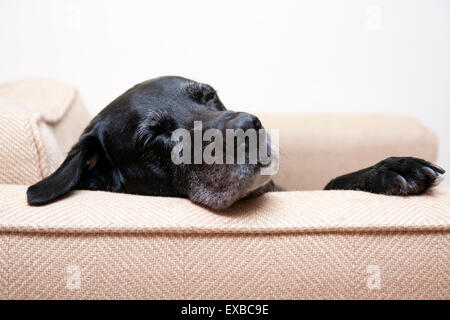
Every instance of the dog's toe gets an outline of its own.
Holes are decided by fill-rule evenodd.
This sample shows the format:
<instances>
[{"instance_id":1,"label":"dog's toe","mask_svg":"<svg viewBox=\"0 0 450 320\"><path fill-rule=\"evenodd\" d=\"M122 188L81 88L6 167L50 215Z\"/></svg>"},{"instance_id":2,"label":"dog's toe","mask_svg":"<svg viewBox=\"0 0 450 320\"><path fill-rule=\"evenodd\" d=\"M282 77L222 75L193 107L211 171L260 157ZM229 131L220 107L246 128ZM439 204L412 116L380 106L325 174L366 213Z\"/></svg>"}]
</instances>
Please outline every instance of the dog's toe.
<instances>
[{"instance_id":1,"label":"dog's toe","mask_svg":"<svg viewBox=\"0 0 450 320\"><path fill-rule=\"evenodd\" d=\"M436 172L432 169L428 167L425 167L425 166L421 168L422 172L426 174L429 178L434 179L438 177L438 173Z\"/></svg>"},{"instance_id":2,"label":"dog's toe","mask_svg":"<svg viewBox=\"0 0 450 320\"><path fill-rule=\"evenodd\" d=\"M408 183L404 177L400 175L397 175L395 179L396 182L398 183L399 189L400 192L406 194L408 191Z\"/></svg>"},{"instance_id":3,"label":"dog's toe","mask_svg":"<svg viewBox=\"0 0 450 320\"><path fill-rule=\"evenodd\" d=\"M421 159L408 157L410 158L390 158L380 163L377 169L377 174L381 181L383 193L390 195L416 195L422 193L439 182L439 175L445 173L444 169L427 161Z\"/></svg>"}]
</instances>

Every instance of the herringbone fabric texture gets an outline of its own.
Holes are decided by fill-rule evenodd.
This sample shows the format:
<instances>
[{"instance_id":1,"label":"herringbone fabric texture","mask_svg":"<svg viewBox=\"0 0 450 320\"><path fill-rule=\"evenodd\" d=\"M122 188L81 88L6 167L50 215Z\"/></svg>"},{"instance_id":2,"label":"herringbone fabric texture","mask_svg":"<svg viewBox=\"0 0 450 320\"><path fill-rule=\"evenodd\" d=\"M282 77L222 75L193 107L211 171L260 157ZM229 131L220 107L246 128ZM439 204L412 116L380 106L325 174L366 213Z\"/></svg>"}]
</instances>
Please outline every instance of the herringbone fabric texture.
<instances>
[{"instance_id":1,"label":"herringbone fabric texture","mask_svg":"<svg viewBox=\"0 0 450 320\"><path fill-rule=\"evenodd\" d=\"M0 183L11 184L33 184L52 173L58 167L89 121L90 117L74 88L55 81L38 79L30 79L0 86Z\"/></svg>"},{"instance_id":2,"label":"herringbone fabric texture","mask_svg":"<svg viewBox=\"0 0 450 320\"><path fill-rule=\"evenodd\" d=\"M229 209L216 213L192 203L187 199L142 196L95 191L75 191L63 199L45 206L37 207L28 206L26 202L26 186L10 185L0 185L0 230L28 232L101 233L143 232L196 233L240 233L244 232L269 233L275 232L279 233L325 231L362 231L381 230L388 231L425 230L445 231L450 222L450 188L437 188L428 195L405 197L391 197L355 191L314 191L269 193L254 199L240 201Z\"/></svg>"},{"instance_id":3,"label":"herringbone fabric texture","mask_svg":"<svg viewBox=\"0 0 450 320\"><path fill-rule=\"evenodd\" d=\"M450 188L438 188L432 193L419 197L388 197L359 192L330 191L271 193L254 200L242 201L224 212L214 213L191 203L187 200L85 191L74 192L69 197L44 207L34 208L26 206L24 186L2 185L0 191L0 279L2 298L13 299L231 299L424 299L450 299Z\"/></svg>"},{"instance_id":4,"label":"herringbone fabric texture","mask_svg":"<svg viewBox=\"0 0 450 320\"><path fill-rule=\"evenodd\" d=\"M450 255L449 232L412 231L407 232L330 233L254 234L161 234L153 233L131 234L54 234L0 233L1 250L0 255L0 298L5 299L362 299L450 299L450 274L448 266ZM75 275L71 268L80 270Z\"/></svg>"}]
</instances>

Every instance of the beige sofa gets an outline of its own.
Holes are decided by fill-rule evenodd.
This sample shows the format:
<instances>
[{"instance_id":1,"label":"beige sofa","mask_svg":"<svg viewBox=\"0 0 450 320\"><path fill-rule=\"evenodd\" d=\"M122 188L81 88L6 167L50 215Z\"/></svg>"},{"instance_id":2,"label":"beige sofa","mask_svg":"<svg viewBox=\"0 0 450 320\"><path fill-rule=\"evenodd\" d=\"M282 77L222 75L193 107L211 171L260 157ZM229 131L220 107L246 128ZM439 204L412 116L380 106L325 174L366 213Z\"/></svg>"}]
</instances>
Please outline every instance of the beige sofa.
<instances>
[{"instance_id":1,"label":"beige sofa","mask_svg":"<svg viewBox=\"0 0 450 320\"><path fill-rule=\"evenodd\" d=\"M281 168L274 180L290 192L266 194L256 199L239 202L225 212L213 212L193 204L187 199L140 196L87 191L77 191L55 203L41 207L28 207L25 194L27 186L50 174L60 163L90 118L74 88L54 81L35 79L0 85L0 280L0 299L313 299L317 298L332 299L450 299L450 188L439 187L429 194L418 197L389 197L350 191L319 191L332 177L373 164L387 156L408 155L437 161L437 137L417 121L400 116L360 115L260 115L265 127L280 129Z\"/></svg>"}]
</instances>

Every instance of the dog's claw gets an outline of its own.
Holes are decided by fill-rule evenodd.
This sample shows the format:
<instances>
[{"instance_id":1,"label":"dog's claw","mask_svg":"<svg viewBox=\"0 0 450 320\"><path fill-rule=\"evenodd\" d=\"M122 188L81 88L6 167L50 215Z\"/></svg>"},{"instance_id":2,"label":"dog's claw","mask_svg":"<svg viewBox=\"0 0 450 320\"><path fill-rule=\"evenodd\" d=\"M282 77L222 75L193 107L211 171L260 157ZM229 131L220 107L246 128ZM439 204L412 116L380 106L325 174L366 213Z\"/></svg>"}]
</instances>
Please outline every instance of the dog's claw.
<instances>
[{"instance_id":1,"label":"dog's claw","mask_svg":"<svg viewBox=\"0 0 450 320\"><path fill-rule=\"evenodd\" d=\"M441 174L444 174L446 171L441 167L435 164L431 164L432 169L433 169L437 172Z\"/></svg>"},{"instance_id":2,"label":"dog's claw","mask_svg":"<svg viewBox=\"0 0 450 320\"><path fill-rule=\"evenodd\" d=\"M407 192L408 188L408 184L406 180L403 176L399 175L397 175L395 179L396 179L396 181L400 184L401 188L402 191Z\"/></svg>"},{"instance_id":3,"label":"dog's claw","mask_svg":"<svg viewBox=\"0 0 450 320\"><path fill-rule=\"evenodd\" d=\"M432 168L426 167L425 166L421 168L422 172L426 174L429 177L433 179L437 178L438 176L438 172L437 174L434 170L430 169Z\"/></svg>"}]
</instances>

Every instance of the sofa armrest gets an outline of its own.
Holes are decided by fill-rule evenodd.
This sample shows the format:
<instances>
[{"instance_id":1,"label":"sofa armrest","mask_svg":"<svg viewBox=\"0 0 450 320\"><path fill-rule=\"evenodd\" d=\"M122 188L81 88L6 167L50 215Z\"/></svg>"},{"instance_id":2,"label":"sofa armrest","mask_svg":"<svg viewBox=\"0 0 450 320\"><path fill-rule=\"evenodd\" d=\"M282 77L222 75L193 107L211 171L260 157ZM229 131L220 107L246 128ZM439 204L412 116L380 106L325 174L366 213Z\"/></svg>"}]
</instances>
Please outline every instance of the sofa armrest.
<instances>
[{"instance_id":1,"label":"sofa armrest","mask_svg":"<svg viewBox=\"0 0 450 320\"><path fill-rule=\"evenodd\" d=\"M74 87L51 80L41 79L26 79L11 83L0 85L0 144L0 183L11 184L33 184L55 171L59 166L90 120L91 116L84 106L77 91Z\"/></svg>"},{"instance_id":2,"label":"sofa armrest","mask_svg":"<svg viewBox=\"0 0 450 320\"><path fill-rule=\"evenodd\" d=\"M76 88L70 85L53 80L47 79L31 78L33 79L24 79L13 83L3 84L0 87L0 100L5 104L12 103L18 112L33 114L39 114L39 121L49 127L63 153L67 154L82 132L92 117L85 107L83 102Z\"/></svg>"},{"instance_id":3,"label":"sofa armrest","mask_svg":"<svg viewBox=\"0 0 450 320\"><path fill-rule=\"evenodd\" d=\"M274 178L275 183L286 190L311 190L322 189L332 179L340 175L352 172L372 165L390 156L410 156L419 157L429 161L436 161L438 149L438 140L435 134L418 121L409 117L390 115L366 115L304 114L263 114L258 116L266 129L279 129L280 159L280 168L278 173Z\"/></svg>"}]
</instances>

